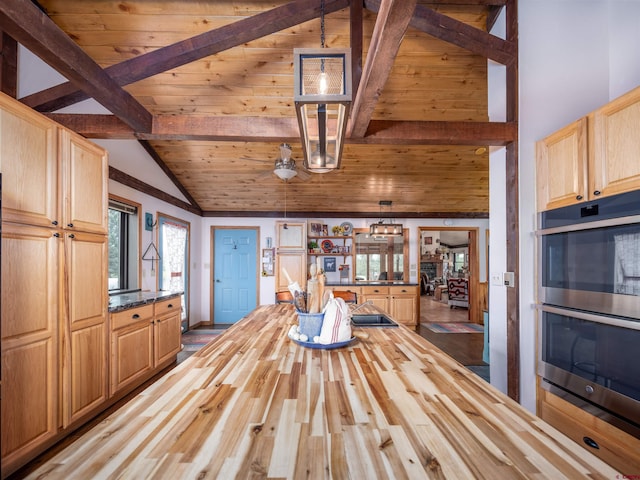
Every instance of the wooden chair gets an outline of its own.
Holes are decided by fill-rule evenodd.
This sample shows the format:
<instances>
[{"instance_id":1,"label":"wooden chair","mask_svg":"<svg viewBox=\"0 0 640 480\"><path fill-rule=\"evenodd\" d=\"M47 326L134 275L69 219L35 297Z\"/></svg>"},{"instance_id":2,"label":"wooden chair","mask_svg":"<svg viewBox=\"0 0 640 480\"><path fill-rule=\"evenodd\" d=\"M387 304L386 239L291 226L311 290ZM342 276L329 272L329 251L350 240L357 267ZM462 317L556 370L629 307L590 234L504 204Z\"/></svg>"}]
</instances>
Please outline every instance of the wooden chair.
<instances>
[{"instance_id":1,"label":"wooden chair","mask_svg":"<svg viewBox=\"0 0 640 480\"><path fill-rule=\"evenodd\" d=\"M276 292L275 297L275 302L276 304L287 303L293 304L294 300L293 296L290 291L279 291L281 292Z\"/></svg>"},{"instance_id":2,"label":"wooden chair","mask_svg":"<svg viewBox=\"0 0 640 480\"><path fill-rule=\"evenodd\" d=\"M333 290L333 296L336 298L342 298L345 302L346 303L350 303L357 304L357 295L355 292L347 291L337 291Z\"/></svg>"}]
</instances>

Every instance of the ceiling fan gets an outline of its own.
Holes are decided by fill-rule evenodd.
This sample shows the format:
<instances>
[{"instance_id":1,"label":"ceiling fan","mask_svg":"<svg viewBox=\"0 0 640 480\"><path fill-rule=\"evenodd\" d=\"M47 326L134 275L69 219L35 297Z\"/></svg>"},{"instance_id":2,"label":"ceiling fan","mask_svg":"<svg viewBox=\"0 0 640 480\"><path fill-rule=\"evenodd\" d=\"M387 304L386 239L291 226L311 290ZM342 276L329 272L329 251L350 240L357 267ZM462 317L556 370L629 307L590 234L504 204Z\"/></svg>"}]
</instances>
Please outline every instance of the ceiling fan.
<instances>
[{"instance_id":1,"label":"ceiling fan","mask_svg":"<svg viewBox=\"0 0 640 480\"><path fill-rule=\"evenodd\" d=\"M273 174L282 180L287 182L297 176L301 180L306 180L310 178L310 175L302 169L297 167L295 161L291 157L291 146L283 142L280 146L280 157L275 160Z\"/></svg>"}]
</instances>

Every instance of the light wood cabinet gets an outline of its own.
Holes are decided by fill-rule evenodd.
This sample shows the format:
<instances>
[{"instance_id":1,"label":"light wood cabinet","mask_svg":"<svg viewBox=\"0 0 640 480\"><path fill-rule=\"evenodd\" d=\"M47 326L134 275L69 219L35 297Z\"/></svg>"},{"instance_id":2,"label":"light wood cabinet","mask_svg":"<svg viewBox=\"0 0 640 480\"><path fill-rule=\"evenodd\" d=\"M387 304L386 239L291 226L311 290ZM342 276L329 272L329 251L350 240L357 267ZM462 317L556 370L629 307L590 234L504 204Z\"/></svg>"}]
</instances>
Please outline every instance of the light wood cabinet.
<instances>
[{"instance_id":1,"label":"light wood cabinet","mask_svg":"<svg viewBox=\"0 0 640 480\"><path fill-rule=\"evenodd\" d=\"M9 466L22 463L35 446L45 443L54 437L59 427L58 409L59 403L59 344L58 339L59 299L59 258L62 247L62 239L53 236L51 229L3 222L2 236L1 353L2 398L0 443L3 470Z\"/></svg>"},{"instance_id":2,"label":"light wood cabinet","mask_svg":"<svg viewBox=\"0 0 640 480\"><path fill-rule=\"evenodd\" d=\"M292 282L298 282L301 288L305 289L307 278L306 247L306 222L276 222L276 268L275 274L276 292L288 290L289 281L286 275L288 275Z\"/></svg>"},{"instance_id":3,"label":"light wood cabinet","mask_svg":"<svg viewBox=\"0 0 640 480\"><path fill-rule=\"evenodd\" d=\"M606 105L536 143L537 194L537 211L543 211L624 192L640 189L640 139L635 130L640 121L640 86Z\"/></svg>"},{"instance_id":4,"label":"light wood cabinet","mask_svg":"<svg viewBox=\"0 0 640 480\"><path fill-rule=\"evenodd\" d=\"M108 160L106 151L98 146L87 141L83 137L65 129L60 129L60 165L63 190L63 228L82 231L106 234L108 229Z\"/></svg>"},{"instance_id":5,"label":"light wood cabinet","mask_svg":"<svg viewBox=\"0 0 640 480\"><path fill-rule=\"evenodd\" d=\"M387 313L391 314L390 308L389 297L389 286L362 286L362 297L359 303L363 303L369 301L374 305Z\"/></svg>"},{"instance_id":6,"label":"light wood cabinet","mask_svg":"<svg viewBox=\"0 0 640 480\"><path fill-rule=\"evenodd\" d=\"M359 303L370 301L377 307L388 313L392 318L398 322L408 326L416 326L419 320L419 286L406 285L380 286L370 286L361 286L362 293L359 298Z\"/></svg>"},{"instance_id":7,"label":"light wood cabinet","mask_svg":"<svg viewBox=\"0 0 640 480\"><path fill-rule=\"evenodd\" d=\"M8 473L43 449L70 424L90 416L106 401L108 395L107 236L107 156L103 150L5 95L0 95L0 159L3 175L2 232L2 380L2 471Z\"/></svg>"},{"instance_id":8,"label":"light wood cabinet","mask_svg":"<svg viewBox=\"0 0 640 480\"><path fill-rule=\"evenodd\" d=\"M151 373L164 367L175 360L176 355L181 349L181 300L179 296L169 299L111 314L111 395L114 395L147 379Z\"/></svg>"},{"instance_id":9,"label":"light wood cabinet","mask_svg":"<svg viewBox=\"0 0 640 480\"><path fill-rule=\"evenodd\" d=\"M390 313L393 318L399 322L409 326L414 326L418 324L419 320L419 286L389 286L390 304Z\"/></svg>"},{"instance_id":10,"label":"light wood cabinet","mask_svg":"<svg viewBox=\"0 0 640 480\"><path fill-rule=\"evenodd\" d=\"M640 440L604 421L590 414L544 389L539 384L537 399L537 415L581 446L623 473L640 472ZM593 448L586 445L585 436L596 442L599 448Z\"/></svg>"},{"instance_id":11,"label":"light wood cabinet","mask_svg":"<svg viewBox=\"0 0 640 480\"><path fill-rule=\"evenodd\" d=\"M111 396L125 387L137 382L150 373L154 366L153 342L154 306L150 304L111 314Z\"/></svg>"},{"instance_id":12,"label":"light wood cabinet","mask_svg":"<svg viewBox=\"0 0 640 480\"><path fill-rule=\"evenodd\" d=\"M156 302L154 310L155 321L154 328L154 354L155 366L157 367L169 360L174 360L176 355L181 349L181 300L179 296L174 298Z\"/></svg>"},{"instance_id":13,"label":"light wood cabinet","mask_svg":"<svg viewBox=\"0 0 640 480\"><path fill-rule=\"evenodd\" d=\"M640 87L639 87L598 109L589 116L589 171L592 172L589 178L589 192L600 192L600 196L606 196L640 189L640 136L637 129L640 124Z\"/></svg>"}]
</instances>

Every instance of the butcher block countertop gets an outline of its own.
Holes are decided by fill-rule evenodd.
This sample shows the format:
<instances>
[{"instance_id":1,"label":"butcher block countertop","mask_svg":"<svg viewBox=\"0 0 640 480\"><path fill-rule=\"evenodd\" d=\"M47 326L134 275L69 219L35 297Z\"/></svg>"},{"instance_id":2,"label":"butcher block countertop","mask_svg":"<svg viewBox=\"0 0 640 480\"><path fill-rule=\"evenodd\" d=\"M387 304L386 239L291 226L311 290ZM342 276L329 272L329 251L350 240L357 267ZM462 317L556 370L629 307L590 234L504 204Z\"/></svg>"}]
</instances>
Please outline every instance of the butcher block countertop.
<instances>
[{"instance_id":1,"label":"butcher block countertop","mask_svg":"<svg viewBox=\"0 0 640 480\"><path fill-rule=\"evenodd\" d=\"M31 474L33 478L165 478L169 479L240 478L327 478L344 479L405 478L490 479L543 478L617 478L618 472L518 405L405 326L385 328L353 328L357 338L347 347L329 350L300 347L286 336L290 325L298 322L292 304L259 307Z\"/></svg>"}]
</instances>

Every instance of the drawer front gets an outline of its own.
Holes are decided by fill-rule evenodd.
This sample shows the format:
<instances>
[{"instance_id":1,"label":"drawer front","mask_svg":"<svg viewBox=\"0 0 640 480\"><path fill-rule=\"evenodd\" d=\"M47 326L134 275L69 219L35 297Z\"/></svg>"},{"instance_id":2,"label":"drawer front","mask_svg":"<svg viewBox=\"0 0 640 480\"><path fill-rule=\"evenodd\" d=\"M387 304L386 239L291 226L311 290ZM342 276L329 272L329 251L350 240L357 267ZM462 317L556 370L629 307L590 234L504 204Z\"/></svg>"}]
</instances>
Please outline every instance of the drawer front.
<instances>
[{"instance_id":1,"label":"drawer front","mask_svg":"<svg viewBox=\"0 0 640 480\"><path fill-rule=\"evenodd\" d=\"M390 288L389 286L389 291L390 295L407 295L405 294L417 295L418 293L418 287L416 286L391 286Z\"/></svg>"},{"instance_id":2,"label":"drawer front","mask_svg":"<svg viewBox=\"0 0 640 480\"><path fill-rule=\"evenodd\" d=\"M172 313L180 310L181 306L181 297L175 297L173 298L156 302L155 305L155 316L163 315L168 313Z\"/></svg>"},{"instance_id":3,"label":"drawer front","mask_svg":"<svg viewBox=\"0 0 640 480\"><path fill-rule=\"evenodd\" d=\"M367 295L388 295L389 293L389 287L387 286L363 286L362 289L362 294L366 296Z\"/></svg>"},{"instance_id":4,"label":"drawer front","mask_svg":"<svg viewBox=\"0 0 640 480\"><path fill-rule=\"evenodd\" d=\"M133 308L119 312L113 313L111 315L111 327L113 331L141 321L145 319L151 320L154 314L154 305L152 304L142 306Z\"/></svg>"}]
</instances>

